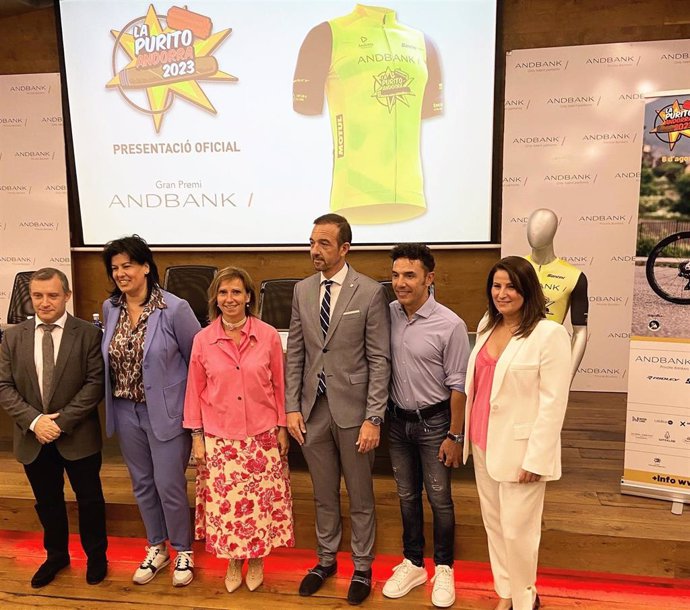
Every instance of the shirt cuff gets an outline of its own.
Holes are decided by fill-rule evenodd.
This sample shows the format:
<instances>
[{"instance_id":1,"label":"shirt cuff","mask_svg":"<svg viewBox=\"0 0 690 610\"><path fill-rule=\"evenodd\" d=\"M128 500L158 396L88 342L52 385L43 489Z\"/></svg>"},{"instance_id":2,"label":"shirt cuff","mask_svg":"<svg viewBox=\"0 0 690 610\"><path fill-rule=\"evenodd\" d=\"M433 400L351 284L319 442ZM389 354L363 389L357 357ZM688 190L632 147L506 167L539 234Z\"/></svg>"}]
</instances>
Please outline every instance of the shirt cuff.
<instances>
[{"instance_id":1,"label":"shirt cuff","mask_svg":"<svg viewBox=\"0 0 690 610\"><path fill-rule=\"evenodd\" d=\"M29 427L29 430L33 432L36 425L38 421L42 416L42 414L39 414L31 423Z\"/></svg>"}]
</instances>

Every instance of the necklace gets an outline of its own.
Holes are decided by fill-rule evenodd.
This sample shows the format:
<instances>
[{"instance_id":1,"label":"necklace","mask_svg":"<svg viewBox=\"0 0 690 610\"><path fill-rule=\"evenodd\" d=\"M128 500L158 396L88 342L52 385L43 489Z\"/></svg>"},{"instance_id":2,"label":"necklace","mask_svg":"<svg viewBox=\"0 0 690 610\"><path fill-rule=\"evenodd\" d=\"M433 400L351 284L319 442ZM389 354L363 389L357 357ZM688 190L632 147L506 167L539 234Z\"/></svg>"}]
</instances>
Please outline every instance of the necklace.
<instances>
[{"instance_id":1,"label":"necklace","mask_svg":"<svg viewBox=\"0 0 690 610\"><path fill-rule=\"evenodd\" d=\"M241 320L235 323L227 322L225 320L221 315L221 320L224 327L228 330L234 330L239 328L243 326L247 320L246 316Z\"/></svg>"}]
</instances>

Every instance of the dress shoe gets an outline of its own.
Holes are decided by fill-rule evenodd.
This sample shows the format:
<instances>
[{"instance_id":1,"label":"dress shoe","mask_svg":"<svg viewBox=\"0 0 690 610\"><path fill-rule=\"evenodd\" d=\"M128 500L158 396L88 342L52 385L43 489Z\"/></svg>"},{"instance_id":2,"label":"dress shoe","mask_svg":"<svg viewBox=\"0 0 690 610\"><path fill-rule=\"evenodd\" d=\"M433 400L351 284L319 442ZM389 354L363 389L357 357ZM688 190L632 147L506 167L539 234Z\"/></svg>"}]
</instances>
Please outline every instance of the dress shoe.
<instances>
[{"instance_id":1,"label":"dress shoe","mask_svg":"<svg viewBox=\"0 0 690 610\"><path fill-rule=\"evenodd\" d=\"M224 579L226 590L230 593L232 593L239 588L242 583L242 568L244 561L243 559L231 559L228 563L225 579Z\"/></svg>"},{"instance_id":2,"label":"dress shoe","mask_svg":"<svg viewBox=\"0 0 690 610\"><path fill-rule=\"evenodd\" d=\"M92 585L98 584L104 580L107 574L108 563L106 558L103 557L98 559L88 559L87 561L86 580L87 584Z\"/></svg>"},{"instance_id":3,"label":"dress shoe","mask_svg":"<svg viewBox=\"0 0 690 610\"><path fill-rule=\"evenodd\" d=\"M299 588L299 594L302 596L311 596L319 590L327 578L335 574L337 570L337 562L329 566L323 566L319 564L313 568L309 570L308 574L303 578Z\"/></svg>"},{"instance_id":4,"label":"dress shoe","mask_svg":"<svg viewBox=\"0 0 690 610\"><path fill-rule=\"evenodd\" d=\"M356 570L354 571L350 586L348 591L347 600L350 605L359 605L368 597L371 591L372 577L372 569L366 570Z\"/></svg>"},{"instance_id":5,"label":"dress shoe","mask_svg":"<svg viewBox=\"0 0 690 610\"><path fill-rule=\"evenodd\" d=\"M533 609L531 610L539 610L539 609L541 606L539 595L537 593L535 601L533 605ZM513 610L513 607L512 604L509 610Z\"/></svg>"},{"instance_id":6,"label":"dress shoe","mask_svg":"<svg viewBox=\"0 0 690 610\"><path fill-rule=\"evenodd\" d=\"M248 559L248 568L245 581L249 591L255 591L263 582L264 573L263 569L264 567L263 558Z\"/></svg>"},{"instance_id":7,"label":"dress shoe","mask_svg":"<svg viewBox=\"0 0 690 610\"><path fill-rule=\"evenodd\" d=\"M34 588L40 588L45 586L54 580L55 577L59 572L70 564L70 560L68 556L55 559L47 559L38 569L31 579L31 586Z\"/></svg>"}]
</instances>

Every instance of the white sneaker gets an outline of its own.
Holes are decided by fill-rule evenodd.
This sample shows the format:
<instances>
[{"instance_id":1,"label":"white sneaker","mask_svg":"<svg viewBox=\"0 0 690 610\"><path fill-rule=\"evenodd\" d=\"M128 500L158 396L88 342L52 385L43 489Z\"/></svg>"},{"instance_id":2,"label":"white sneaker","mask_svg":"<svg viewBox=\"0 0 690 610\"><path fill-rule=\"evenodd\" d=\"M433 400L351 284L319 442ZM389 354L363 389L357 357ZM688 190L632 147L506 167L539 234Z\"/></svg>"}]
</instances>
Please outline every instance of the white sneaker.
<instances>
[{"instance_id":1,"label":"white sneaker","mask_svg":"<svg viewBox=\"0 0 690 610\"><path fill-rule=\"evenodd\" d=\"M174 587L180 587L188 585L193 580L194 574L193 570L194 566L193 555L193 551L179 551L176 557L173 574L172 581Z\"/></svg>"},{"instance_id":2,"label":"white sneaker","mask_svg":"<svg viewBox=\"0 0 690 610\"><path fill-rule=\"evenodd\" d=\"M450 607L455 601L456 596L455 591L454 573L453 568L445 565L437 565L435 569L435 576L431 579L434 584L431 599L434 606L444 608Z\"/></svg>"},{"instance_id":3,"label":"white sneaker","mask_svg":"<svg viewBox=\"0 0 690 610\"><path fill-rule=\"evenodd\" d=\"M391 598L399 598L405 596L412 589L417 586L424 584L427 580L428 576L425 568L416 566L408 559L404 559L401 563L393 568L393 574L386 582L382 590L384 596Z\"/></svg>"},{"instance_id":4,"label":"white sneaker","mask_svg":"<svg viewBox=\"0 0 690 610\"><path fill-rule=\"evenodd\" d=\"M134 583L142 585L151 581L161 568L167 566L170 562L170 558L168 550L164 542L160 544L146 547L147 554L144 560L135 572L132 579Z\"/></svg>"}]
</instances>

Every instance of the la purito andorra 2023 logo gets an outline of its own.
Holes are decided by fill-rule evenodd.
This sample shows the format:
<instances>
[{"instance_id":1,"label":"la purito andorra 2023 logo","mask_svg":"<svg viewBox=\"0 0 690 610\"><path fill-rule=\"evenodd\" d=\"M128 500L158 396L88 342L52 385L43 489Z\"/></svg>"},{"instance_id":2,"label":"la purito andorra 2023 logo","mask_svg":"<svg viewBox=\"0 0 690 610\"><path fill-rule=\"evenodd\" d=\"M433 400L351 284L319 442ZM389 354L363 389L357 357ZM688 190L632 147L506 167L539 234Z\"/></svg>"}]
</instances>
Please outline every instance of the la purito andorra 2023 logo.
<instances>
[{"instance_id":1,"label":"la purito andorra 2023 logo","mask_svg":"<svg viewBox=\"0 0 690 610\"><path fill-rule=\"evenodd\" d=\"M165 15L157 13L152 3L144 16L134 18L120 30L110 30L115 42L112 55L112 66L113 76L105 87L118 90L127 104L137 111L151 116L156 132L160 132L164 116L171 108L177 96L215 115L216 110L200 85L201 81L219 82L237 82L238 78L219 69L218 62L213 54L233 30L227 28L214 33L212 20L207 16L180 7L172 6Z\"/></svg>"},{"instance_id":2,"label":"la purito andorra 2023 logo","mask_svg":"<svg viewBox=\"0 0 690 610\"><path fill-rule=\"evenodd\" d=\"M659 110L655 110L656 114L654 123L654 127L649 132L655 134L657 138L668 145L671 152L674 148L676 143L683 137L690 137L690 98L680 102L677 98L674 102L665 106Z\"/></svg>"}]
</instances>

